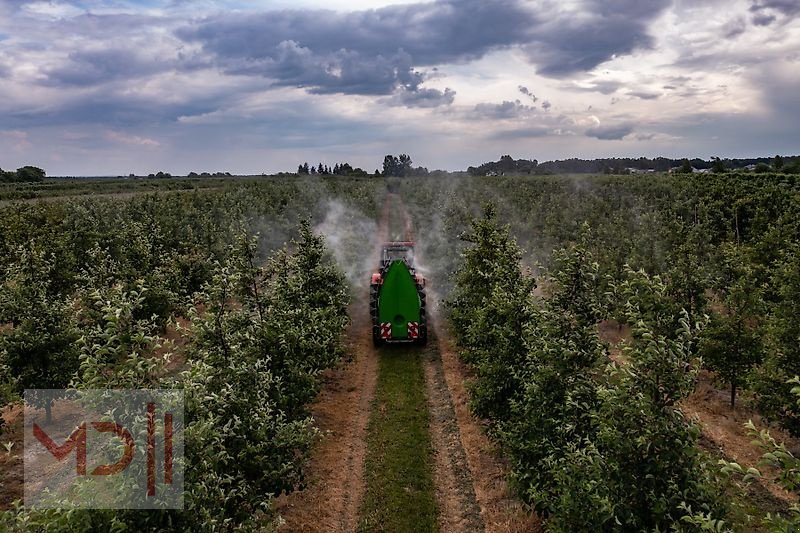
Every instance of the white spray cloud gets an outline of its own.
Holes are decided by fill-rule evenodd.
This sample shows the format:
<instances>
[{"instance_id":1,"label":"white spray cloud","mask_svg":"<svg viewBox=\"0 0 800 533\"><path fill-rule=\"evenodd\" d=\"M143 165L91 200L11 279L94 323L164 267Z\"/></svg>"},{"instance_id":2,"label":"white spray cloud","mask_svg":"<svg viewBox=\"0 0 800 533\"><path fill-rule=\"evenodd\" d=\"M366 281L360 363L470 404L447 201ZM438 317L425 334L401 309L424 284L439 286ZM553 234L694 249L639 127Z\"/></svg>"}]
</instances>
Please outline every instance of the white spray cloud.
<instances>
[{"instance_id":1,"label":"white spray cloud","mask_svg":"<svg viewBox=\"0 0 800 533\"><path fill-rule=\"evenodd\" d=\"M315 231L325 237L328 249L332 252L338 264L344 271L351 286L355 288L369 285L369 272L377 269L378 256L377 251L380 244L378 237L378 228L375 221L367 217L357 209L346 205L338 199L328 200L324 220L316 226Z\"/></svg>"}]
</instances>

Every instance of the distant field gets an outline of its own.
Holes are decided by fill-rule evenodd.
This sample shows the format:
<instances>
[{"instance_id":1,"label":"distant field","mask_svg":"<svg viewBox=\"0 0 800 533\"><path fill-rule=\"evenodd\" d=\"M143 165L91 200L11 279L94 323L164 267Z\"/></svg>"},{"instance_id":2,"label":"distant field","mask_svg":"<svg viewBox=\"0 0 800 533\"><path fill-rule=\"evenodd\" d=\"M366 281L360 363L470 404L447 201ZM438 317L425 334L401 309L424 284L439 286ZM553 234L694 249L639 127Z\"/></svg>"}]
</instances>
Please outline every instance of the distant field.
<instances>
[{"instance_id":1,"label":"distant field","mask_svg":"<svg viewBox=\"0 0 800 533\"><path fill-rule=\"evenodd\" d=\"M244 177L229 178L169 178L165 179L147 178L46 178L43 182L31 183L6 183L0 184L0 202L6 202L16 200L26 200L64 196L78 196L98 194L143 193L157 191L172 191L215 188L220 187L232 181L255 180L264 178Z\"/></svg>"}]
</instances>

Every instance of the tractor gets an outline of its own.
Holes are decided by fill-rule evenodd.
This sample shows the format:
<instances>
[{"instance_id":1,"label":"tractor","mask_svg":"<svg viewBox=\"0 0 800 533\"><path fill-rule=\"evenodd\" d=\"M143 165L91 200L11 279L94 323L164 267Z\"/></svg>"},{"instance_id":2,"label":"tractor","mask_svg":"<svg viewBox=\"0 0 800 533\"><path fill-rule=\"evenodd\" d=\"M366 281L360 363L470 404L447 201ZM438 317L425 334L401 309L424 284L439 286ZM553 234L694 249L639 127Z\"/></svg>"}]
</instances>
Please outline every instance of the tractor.
<instances>
[{"instance_id":1,"label":"tractor","mask_svg":"<svg viewBox=\"0 0 800 533\"><path fill-rule=\"evenodd\" d=\"M413 344L424 345L427 341L427 329L425 279L414 267L414 243L407 241L385 243L382 247L379 271L372 274L370 289L370 308L373 330L373 341L376 347L386 344Z\"/></svg>"}]
</instances>

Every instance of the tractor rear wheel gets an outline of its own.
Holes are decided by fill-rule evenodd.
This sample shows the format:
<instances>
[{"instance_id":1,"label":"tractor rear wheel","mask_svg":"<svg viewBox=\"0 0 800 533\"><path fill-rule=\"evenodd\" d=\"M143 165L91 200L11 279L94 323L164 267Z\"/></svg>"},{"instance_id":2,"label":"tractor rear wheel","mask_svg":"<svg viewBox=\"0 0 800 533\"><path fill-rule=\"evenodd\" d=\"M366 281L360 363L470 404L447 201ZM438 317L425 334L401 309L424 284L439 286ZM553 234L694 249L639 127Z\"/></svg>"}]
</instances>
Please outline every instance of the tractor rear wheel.
<instances>
[{"instance_id":1,"label":"tractor rear wheel","mask_svg":"<svg viewBox=\"0 0 800 533\"><path fill-rule=\"evenodd\" d=\"M424 287L418 284L417 286L420 300L420 318L418 332L418 337L416 340L416 344L423 346L427 344L428 336L428 329L426 305L426 297Z\"/></svg>"},{"instance_id":2,"label":"tractor rear wheel","mask_svg":"<svg viewBox=\"0 0 800 533\"><path fill-rule=\"evenodd\" d=\"M378 321L378 303L379 285L375 284L371 284L370 289L370 299L369 303L370 311L370 315L372 322L372 329L373 345L377 347L382 346L384 342L380 335L380 325Z\"/></svg>"}]
</instances>

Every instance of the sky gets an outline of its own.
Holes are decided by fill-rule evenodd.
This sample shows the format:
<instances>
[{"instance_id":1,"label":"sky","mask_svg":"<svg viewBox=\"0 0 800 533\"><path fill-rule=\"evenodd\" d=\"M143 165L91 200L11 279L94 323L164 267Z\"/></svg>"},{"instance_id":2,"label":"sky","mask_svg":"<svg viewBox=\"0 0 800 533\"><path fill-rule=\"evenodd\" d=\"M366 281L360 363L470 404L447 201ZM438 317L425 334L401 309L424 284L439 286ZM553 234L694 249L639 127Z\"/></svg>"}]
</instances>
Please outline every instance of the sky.
<instances>
[{"instance_id":1,"label":"sky","mask_svg":"<svg viewBox=\"0 0 800 533\"><path fill-rule=\"evenodd\" d=\"M301 162L332 164L346 161L371 171L380 166L385 154L410 153L415 165L456 171L507 155L540 160L606 157L745 157L800 154L800 0L435 0L431 1L253 0L0 0L0 168L11 169L31 163L54 175L106 175L203 172L264 173L295 170Z\"/></svg>"}]
</instances>

